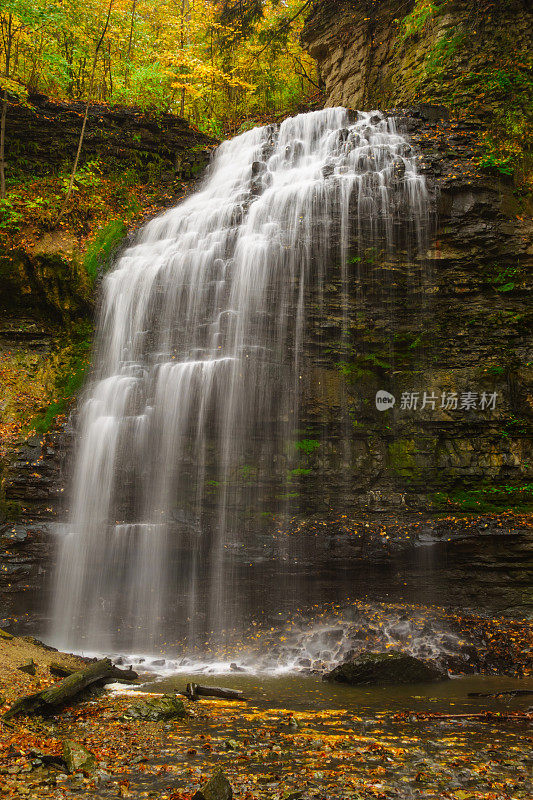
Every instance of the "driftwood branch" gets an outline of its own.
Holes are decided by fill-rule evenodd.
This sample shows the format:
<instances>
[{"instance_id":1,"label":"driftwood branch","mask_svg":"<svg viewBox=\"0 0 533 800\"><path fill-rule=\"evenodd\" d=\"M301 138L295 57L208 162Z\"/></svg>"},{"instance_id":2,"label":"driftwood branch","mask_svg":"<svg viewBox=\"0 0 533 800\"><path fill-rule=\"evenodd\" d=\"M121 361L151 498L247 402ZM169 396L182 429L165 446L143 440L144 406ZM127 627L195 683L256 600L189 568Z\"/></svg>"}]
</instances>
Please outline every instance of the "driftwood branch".
<instances>
[{"instance_id":1,"label":"driftwood branch","mask_svg":"<svg viewBox=\"0 0 533 800\"><path fill-rule=\"evenodd\" d=\"M503 696L524 696L533 695L533 690L520 690L505 690L493 693L470 692L467 696L469 697L482 698L495 698Z\"/></svg>"},{"instance_id":2,"label":"driftwood branch","mask_svg":"<svg viewBox=\"0 0 533 800\"><path fill-rule=\"evenodd\" d=\"M113 679L133 681L139 676L132 670L122 670L114 666L109 659L103 659L90 664L84 669L74 672L60 682L38 693L22 697L13 704L3 716L4 721L22 715L40 714L47 715L66 704L85 689L96 684L101 684Z\"/></svg>"},{"instance_id":3,"label":"driftwood branch","mask_svg":"<svg viewBox=\"0 0 533 800\"><path fill-rule=\"evenodd\" d=\"M418 721L453 720L473 720L481 722L514 721L519 722L533 720L533 712L495 712L487 711L485 712L452 714L444 713L417 713L396 715L393 719L396 721L405 721L406 718Z\"/></svg>"},{"instance_id":4,"label":"driftwood branch","mask_svg":"<svg viewBox=\"0 0 533 800\"><path fill-rule=\"evenodd\" d=\"M196 700L200 697L212 697L224 699L242 701L246 699L243 695L243 691L219 687L211 687L201 686L194 683L188 683L185 692L180 693L181 695L186 697L190 700Z\"/></svg>"}]
</instances>

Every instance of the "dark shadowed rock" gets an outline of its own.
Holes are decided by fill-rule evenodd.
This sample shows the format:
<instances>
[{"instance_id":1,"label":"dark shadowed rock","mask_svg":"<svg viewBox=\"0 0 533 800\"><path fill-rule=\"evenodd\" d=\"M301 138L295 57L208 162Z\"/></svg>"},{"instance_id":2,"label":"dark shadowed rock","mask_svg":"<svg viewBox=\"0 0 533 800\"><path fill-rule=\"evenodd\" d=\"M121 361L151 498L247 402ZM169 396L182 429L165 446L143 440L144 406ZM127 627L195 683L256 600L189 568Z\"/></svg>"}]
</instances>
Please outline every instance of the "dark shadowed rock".
<instances>
[{"instance_id":1,"label":"dark shadowed rock","mask_svg":"<svg viewBox=\"0 0 533 800\"><path fill-rule=\"evenodd\" d=\"M330 682L345 683L352 685L369 685L404 684L444 680L448 675L432 664L403 653L393 651L385 653L362 653L351 661L338 666L323 676L323 680Z\"/></svg>"},{"instance_id":2,"label":"dark shadowed rock","mask_svg":"<svg viewBox=\"0 0 533 800\"><path fill-rule=\"evenodd\" d=\"M36 673L36 666L32 658L28 662L16 668L20 671L29 675L34 676Z\"/></svg>"},{"instance_id":3,"label":"dark shadowed rock","mask_svg":"<svg viewBox=\"0 0 533 800\"><path fill-rule=\"evenodd\" d=\"M212 777L201 789L194 794L192 800L232 800L233 794L231 786L226 776L222 771L217 771Z\"/></svg>"}]
</instances>

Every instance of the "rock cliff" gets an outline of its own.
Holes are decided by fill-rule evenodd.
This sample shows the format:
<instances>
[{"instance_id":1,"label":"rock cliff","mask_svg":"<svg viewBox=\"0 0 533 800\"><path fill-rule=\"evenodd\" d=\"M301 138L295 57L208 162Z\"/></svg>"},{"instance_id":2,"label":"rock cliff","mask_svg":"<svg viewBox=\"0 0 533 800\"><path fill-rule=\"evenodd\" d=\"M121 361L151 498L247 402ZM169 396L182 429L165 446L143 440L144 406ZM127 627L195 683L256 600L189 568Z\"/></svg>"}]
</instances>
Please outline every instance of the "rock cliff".
<instances>
[{"instance_id":1,"label":"rock cliff","mask_svg":"<svg viewBox=\"0 0 533 800\"><path fill-rule=\"evenodd\" d=\"M334 430L343 396L353 431L353 449L347 460L339 455L336 470L339 481L343 472L347 502L392 503L471 511L530 505L533 402L530 296L533 243L527 192L527 116L531 108L531 83L524 80L533 25L530 3L514 0L504 3L447 1L443 3L349 0L316 0L303 31L304 42L317 63L327 105L341 104L351 108L395 108L399 126L410 135L434 199L434 216L426 253L379 265L374 253L367 261L395 291L379 296L361 265L351 271L353 303L350 314L353 355L337 353L337 371L323 360L311 369L308 390L311 404ZM328 335L332 354L339 315L334 303L340 285L331 274L329 319L314 318L314 337ZM375 410L374 395L381 388L396 396L396 406L383 414ZM458 409L442 407L442 396L452 391L458 395ZM482 408L483 394L497 397L494 409ZM468 391L476 395L476 406L460 408ZM321 457L328 467L335 459L331 445ZM515 129L506 131L509 117L515 118Z\"/></svg>"}]
</instances>

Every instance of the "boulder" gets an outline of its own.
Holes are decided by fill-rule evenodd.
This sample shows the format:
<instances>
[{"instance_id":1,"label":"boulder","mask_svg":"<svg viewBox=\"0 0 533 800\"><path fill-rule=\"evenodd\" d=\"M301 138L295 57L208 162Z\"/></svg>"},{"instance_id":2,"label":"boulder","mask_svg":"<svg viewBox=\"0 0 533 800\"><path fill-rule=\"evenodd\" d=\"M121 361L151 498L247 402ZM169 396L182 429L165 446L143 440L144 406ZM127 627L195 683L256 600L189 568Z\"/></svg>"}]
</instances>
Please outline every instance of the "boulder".
<instances>
[{"instance_id":1,"label":"boulder","mask_svg":"<svg viewBox=\"0 0 533 800\"><path fill-rule=\"evenodd\" d=\"M16 668L20 671L29 675L34 676L36 673L36 666L32 658L28 662Z\"/></svg>"},{"instance_id":2,"label":"boulder","mask_svg":"<svg viewBox=\"0 0 533 800\"><path fill-rule=\"evenodd\" d=\"M447 679L447 674L432 664L407 654L395 651L380 653L365 652L360 654L351 661L341 664L323 676L323 680L331 682L344 683L352 685L369 685L373 684L382 685L406 684L442 680Z\"/></svg>"},{"instance_id":3,"label":"boulder","mask_svg":"<svg viewBox=\"0 0 533 800\"><path fill-rule=\"evenodd\" d=\"M193 795L192 800L232 800L233 796L232 788L226 776L222 771L217 771L211 778L202 788Z\"/></svg>"},{"instance_id":4,"label":"boulder","mask_svg":"<svg viewBox=\"0 0 533 800\"><path fill-rule=\"evenodd\" d=\"M128 719L145 719L153 721L187 717L187 713L183 701L171 694L167 694L159 697L139 702L131 706L126 712L124 716Z\"/></svg>"},{"instance_id":5,"label":"boulder","mask_svg":"<svg viewBox=\"0 0 533 800\"><path fill-rule=\"evenodd\" d=\"M63 757L69 773L81 772L88 774L92 774L96 768L96 757L81 744L73 740L65 740L63 743Z\"/></svg>"}]
</instances>

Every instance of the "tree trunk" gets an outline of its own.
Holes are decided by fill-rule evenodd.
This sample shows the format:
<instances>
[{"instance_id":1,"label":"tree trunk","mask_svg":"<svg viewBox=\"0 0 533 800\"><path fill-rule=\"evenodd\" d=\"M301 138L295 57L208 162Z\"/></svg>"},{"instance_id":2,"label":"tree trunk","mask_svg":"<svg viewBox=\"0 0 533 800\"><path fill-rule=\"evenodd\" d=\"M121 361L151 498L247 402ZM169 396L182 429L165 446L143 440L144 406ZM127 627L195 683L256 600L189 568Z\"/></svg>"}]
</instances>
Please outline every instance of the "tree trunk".
<instances>
[{"instance_id":1,"label":"tree trunk","mask_svg":"<svg viewBox=\"0 0 533 800\"><path fill-rule=\"evenodd\" d=\"M77 671L67 677L59 683L38 693L20 698L7 710L2 719L7 720L20 715L43 714L49 714L67 703L85 689L92 685L115 679L133 681L139 676L132 670L121 670L113 665L111 661L107 658L92 663L82 670Z\"/></svg>"},{"instance_id":2,"label":"tree trunk","mask_svg":"<svg viewBox=\"0 0 533 800\"><path fill-rule=\"evenodd\" d=\"M0 128L0 199L6 199L5 169L5 133L6 129L7 107L8 104L7 93L6 89L3 94Z\"/></svg>"},{"instance_id":3,"label":"tree trunk","mask_svg":"<svg viewBox=\"0 0 533 800\"><path fill-rule=\"evenodd\" d=\"M6 87L3 94L1 115L0 128L0 199L6 199L5 167L5 139L8 99L8 92ZM12 15L10 12L8 19L4 40L5 44L5 76L7 80L10 76L12 42L13 36Z\"/></svg>"},{"instance_id":4,"label":"tree trunk","mask_svg":"<svg viewBox=\"0 0 533 800\"><path fill-rule=\"evenodd\" d=\"M180 47L183 52L185 41L185 26L186 16L189 10L189 4L188 0L182 0L181 5L180 35ZM186 96L185 88L182 88L181 92L180 107L180 116L184 119L185 111L185 94Z\"/></svg>"},{"instance_id":5,"label":"tree trunk","mask_svg":"<svg viewBox=\"0 0 533 800\"><path fill-rule=\"evenodd\" d=\"M132 4L131 19L128 46L127 55L127 59L129 62L131 55L133 38L134 24L136 8L136 0L133 0Z\"/></svg>"},{"instance_id":6,"label":"tree trunk","mask_svg":"<svg viewBox=\"0 0 533 800\"><path fill-rule=\"evenodd\" d=\"M64 210L70 198L76 174L85 134L86 125L93 87L97 61L99 51L104 39L109 23L114 0L110 0L107 16L103 30L95 49L88 92L88 98L86 104L82 127L81 131L76 155L72 171L66 196L63 204L62 211Z\"/></svg>"}]
</instances>

